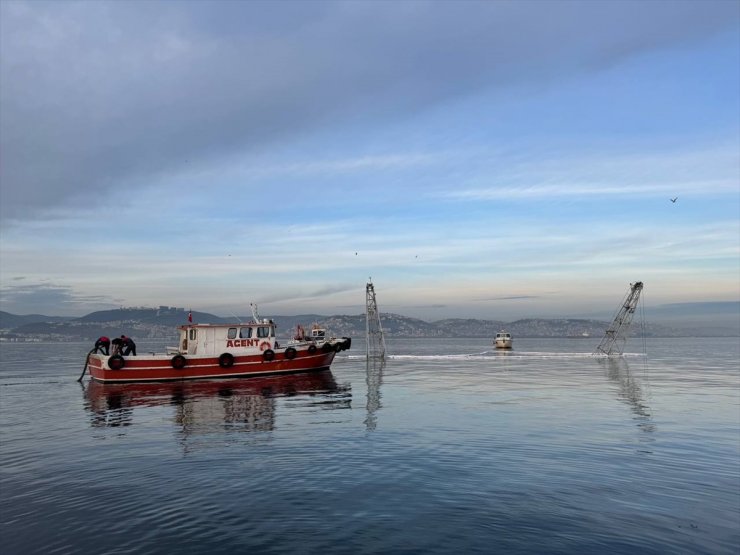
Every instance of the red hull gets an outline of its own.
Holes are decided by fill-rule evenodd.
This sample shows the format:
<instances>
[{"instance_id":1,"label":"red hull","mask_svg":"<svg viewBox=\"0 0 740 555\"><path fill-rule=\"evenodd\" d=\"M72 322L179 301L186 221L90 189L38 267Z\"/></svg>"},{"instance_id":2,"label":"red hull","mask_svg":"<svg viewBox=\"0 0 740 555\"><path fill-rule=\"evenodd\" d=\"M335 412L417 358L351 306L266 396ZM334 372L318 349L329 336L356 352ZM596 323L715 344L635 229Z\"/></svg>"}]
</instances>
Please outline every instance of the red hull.
<instances>
[{"instance_id":1,"label":"red hull","mask_svg":"<svg viewBox=\"0 0 740 555\"><path fill-rule=\"evenodd\" d=\"M324 352L320 350L314 353L299 351L292 359L286 358L284 352L275 353L275 359L267 362L262 355L246 355L233 357L233 365L226 367L219 366L219 356L189 356L184 367L174 369L171 357L164 355L125 357L124 367L120 369L109 369L107 363L109 357L102 355L89 355L88 366L92 379L101 382L146 382L207 379L232 378L289 373L294 373L325 369L329 368L336 354L334 351Z\"/></svg>"}]
</instances>

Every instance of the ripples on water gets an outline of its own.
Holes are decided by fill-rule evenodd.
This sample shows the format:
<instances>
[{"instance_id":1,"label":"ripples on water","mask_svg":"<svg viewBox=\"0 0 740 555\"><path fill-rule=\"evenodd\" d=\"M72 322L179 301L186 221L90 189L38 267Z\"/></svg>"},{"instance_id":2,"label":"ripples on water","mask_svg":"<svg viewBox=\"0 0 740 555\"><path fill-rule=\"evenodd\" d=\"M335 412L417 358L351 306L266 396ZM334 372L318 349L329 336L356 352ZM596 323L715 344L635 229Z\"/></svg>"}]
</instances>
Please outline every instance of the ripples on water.
<instances>
[{"instance_id":1,"label":"ripples on water","mask_svg":"<svg viewBox=\"0 0 740 555\"><path fill-rule=\"evenodd\" d=\"M216 382L110 385L77 382L89 344L3 344L0 348L0 412L1 542L3 553L317 553L737 553L740 547L740 410L737 339L648 341L648 358L634 352L619 360L598 360L588 355L595 345L589 340L519 340L513 352L496 352L483 340L393 340L388 362L366 365L361 343L335 361L331 372Z\"/></svg>"}]
</instances>

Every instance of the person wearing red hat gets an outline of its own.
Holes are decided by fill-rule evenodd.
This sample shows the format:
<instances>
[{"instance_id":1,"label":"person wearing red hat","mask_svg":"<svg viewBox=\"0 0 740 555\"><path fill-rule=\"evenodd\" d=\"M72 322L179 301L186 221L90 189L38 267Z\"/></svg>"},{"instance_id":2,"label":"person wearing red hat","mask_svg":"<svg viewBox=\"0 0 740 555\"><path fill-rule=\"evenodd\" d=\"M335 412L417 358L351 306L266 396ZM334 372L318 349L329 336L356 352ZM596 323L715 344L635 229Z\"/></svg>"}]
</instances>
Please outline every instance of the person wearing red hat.
<instances>
[{"instance_id":1,"label":"person wearing red hat","mask_svg":"<svg viewBox=\"0 0 740 555\"><path fill-rule=\"evenodd\" d=\"M121 338L121 342L123 350L122 355L127 356L131 355L136 356L136 345L132 339L122 334Z\"/></svg>"},{"instance_id":2,"label":"person wearing red hat","mask_svg":"<svg viewBox=\"0 0 740 555\"><path fill-rule=\"evenodd\" d=\"M101 354L108 356L109 352L110 343L110 339L105 336L101 336L96 340L95 345L94 353L97 354L98 350L100 350Z\"/></svg>"}]
</instances>

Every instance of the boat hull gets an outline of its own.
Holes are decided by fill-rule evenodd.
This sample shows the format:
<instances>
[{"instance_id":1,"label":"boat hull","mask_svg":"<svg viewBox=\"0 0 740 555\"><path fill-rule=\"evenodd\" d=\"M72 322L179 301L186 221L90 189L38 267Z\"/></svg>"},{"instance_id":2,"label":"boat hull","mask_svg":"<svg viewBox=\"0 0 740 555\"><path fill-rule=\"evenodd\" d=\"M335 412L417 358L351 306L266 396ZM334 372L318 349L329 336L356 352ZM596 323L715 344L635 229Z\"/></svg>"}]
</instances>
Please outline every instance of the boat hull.
<instances>
[{"instance_id":1,"label":"boat hull","mask_svg":"<svg viewBox=\"0 0 740 555\"><path fill-rule=\"evenodd\" d=\"M512 349L513 345L513 340L510 338L496 338L494 341L494 345L496 349Z\"/></svg>"},{"instance_id":2,"label":"boat hull","mask_svg":"<svg viewBox=\"0 0 740 555\"><path fill-rule=\"evenodd\" d=\"M153 382L229 378L295 373L328 369L337 353L333 349L327 352L319 349L312 353L305 350L297 351L292 358L286 357L285 351L275 352L273 360L266 360L263 355L236 355L232 357L232 363L224 367L222 358L211 355L191 355L184 357L186 363L181 367L174 367L182 362L173 360L179 355L150 355L121 357L124 365L119 369L114 369L109 366L110 357L98 354L89 355L87 364L92 379L102 383Z\"/></svg>"}]
</instances>

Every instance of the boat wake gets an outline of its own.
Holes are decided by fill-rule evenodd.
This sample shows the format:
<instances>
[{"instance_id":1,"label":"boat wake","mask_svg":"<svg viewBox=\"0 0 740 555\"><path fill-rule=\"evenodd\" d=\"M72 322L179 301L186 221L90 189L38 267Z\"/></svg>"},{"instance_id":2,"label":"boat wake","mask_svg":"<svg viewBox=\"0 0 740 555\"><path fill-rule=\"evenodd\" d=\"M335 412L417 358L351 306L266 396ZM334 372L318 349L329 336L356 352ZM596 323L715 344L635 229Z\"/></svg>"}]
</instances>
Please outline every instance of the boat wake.
<instances>
[{"instance_id":1,"label":"boat wake","mask_svg":"<svg viewBox=\"0 0 740 555\"><path fill-rule=\"evenodd\" d=\"M576 352L554 352L520 351L516 352L508 351L504 352L498 351L484 351L479 353L427 355L419 354L394 354L386 355L386 359L391 360L454 360L458 361L463 360L483 360L506 359L573 359L606 358L593 355L592 353ZM642 357L646 356L642 353L625 353L621 356L625 358ZM362 360L366 358L364 355L350 355L346 358L354 360Z\"/></svg>"},{"instance_id":2,"label":"boat wake","mask_svg":"<svg viewBox=\"0 0 740 555\"><path fill-rule=\"evenodd\" d=\"M11 386L20 386L39 385L60 384L64 384L68 383L67 381L57 380L49 380L47 381L36 381L14 382L16 381L10 382L0 382L0 387Z\"/></svg>"}]
</instances>

